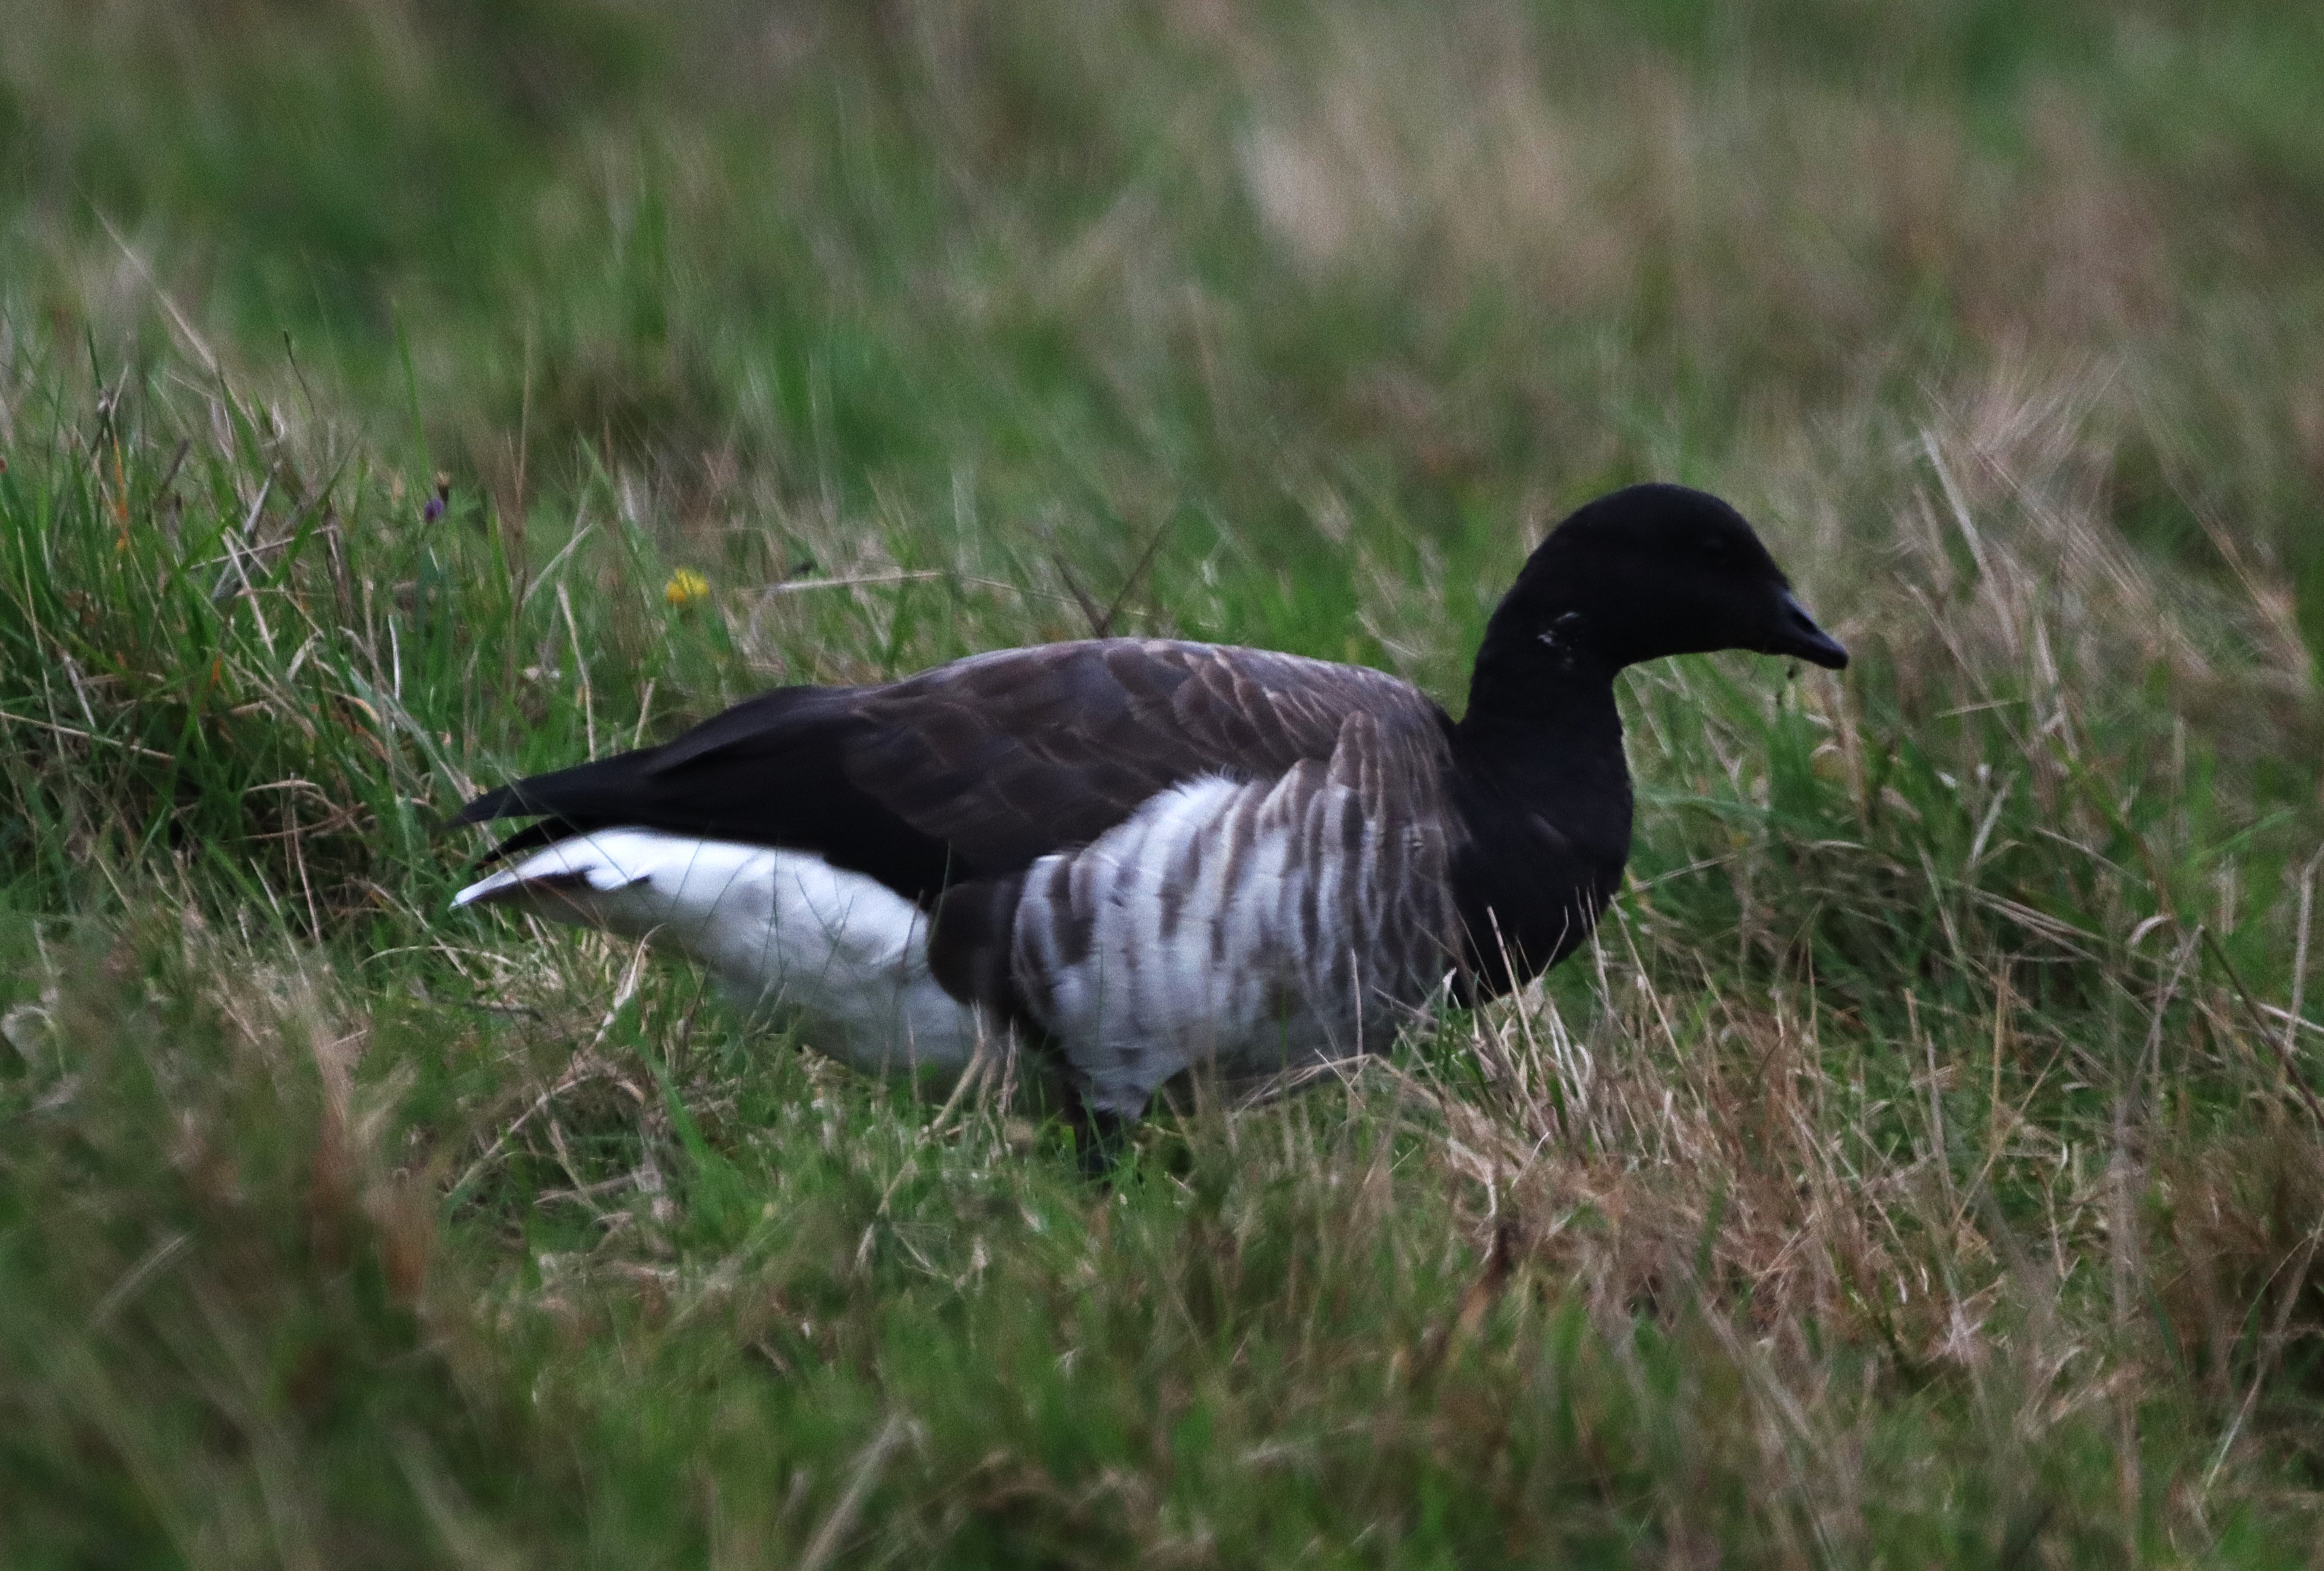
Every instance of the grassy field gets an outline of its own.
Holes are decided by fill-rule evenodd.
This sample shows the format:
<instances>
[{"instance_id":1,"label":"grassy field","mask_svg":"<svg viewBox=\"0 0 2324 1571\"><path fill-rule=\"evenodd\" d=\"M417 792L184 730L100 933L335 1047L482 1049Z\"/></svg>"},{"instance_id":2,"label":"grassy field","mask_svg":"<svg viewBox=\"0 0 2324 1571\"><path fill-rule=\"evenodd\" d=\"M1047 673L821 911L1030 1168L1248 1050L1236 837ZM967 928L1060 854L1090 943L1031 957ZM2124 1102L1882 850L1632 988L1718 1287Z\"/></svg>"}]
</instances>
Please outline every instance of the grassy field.
<instances>
[{"instance_id":1,"label":"grassy field","mask_svg":"<svg viewBox=\"0 0 2324 1571\"><path fill-rule=\"evenodd\" d=\"M2244 0L1590 5L896 0L884 5L18 0L0 71L0 1565L42 1566L2324 1566L2324 999L2311 999L2324 758L2324 10ZM940 1110L745 1030L685 967L445 906L480 841L438 825L478 785L653 739L778 681L853 681L1111 624L1376 663L1457 704L1481 620L1530 544L1572 504L1646 476L1710 486L1742 506L1858 660L1842 679L1737 656L1638 671L1625 694L1642 817L1630 883L1592 950L1520 999L1445 1019L1345 1079L1242 1107L1198 1085L1143 1129L1116 1185L1084 1181L1065 1137L988 1087Z\"/></svg>"}]
</instances>

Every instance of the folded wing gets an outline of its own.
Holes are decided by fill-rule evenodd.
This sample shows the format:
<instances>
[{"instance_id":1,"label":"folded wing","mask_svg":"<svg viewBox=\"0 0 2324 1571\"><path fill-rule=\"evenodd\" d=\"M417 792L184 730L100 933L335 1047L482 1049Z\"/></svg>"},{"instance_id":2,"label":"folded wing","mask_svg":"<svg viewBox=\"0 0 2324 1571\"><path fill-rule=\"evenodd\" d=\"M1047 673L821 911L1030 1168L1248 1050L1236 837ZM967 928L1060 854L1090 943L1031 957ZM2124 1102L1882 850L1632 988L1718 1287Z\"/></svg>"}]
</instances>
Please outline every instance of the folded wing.
<instances>
[{"instance_id":1,"label":"folded wing","mask_svg":"<svg viewBox=\"0 0 2324 1571\"><path fill-rule=\"evenodd\" d=\"M863 873L927 907L947 887L1017 875L1046 855L1090 844L1165 790L1206 776L1270 782L1305 760L1330 761L1350 714L1366 712L1388 748L1425 751L1443 747L1443 712L1410 685L1376 672L1263 651L1160 640L1113 639L1050 645L973 657L890 684L856 688L789 687L741 703L669 743L512 783L471 801L456 822L536 814L543 820L496 847L497 858L601 828L629 827L816 852L839 868Z\"/></svg>"}]
</instances>

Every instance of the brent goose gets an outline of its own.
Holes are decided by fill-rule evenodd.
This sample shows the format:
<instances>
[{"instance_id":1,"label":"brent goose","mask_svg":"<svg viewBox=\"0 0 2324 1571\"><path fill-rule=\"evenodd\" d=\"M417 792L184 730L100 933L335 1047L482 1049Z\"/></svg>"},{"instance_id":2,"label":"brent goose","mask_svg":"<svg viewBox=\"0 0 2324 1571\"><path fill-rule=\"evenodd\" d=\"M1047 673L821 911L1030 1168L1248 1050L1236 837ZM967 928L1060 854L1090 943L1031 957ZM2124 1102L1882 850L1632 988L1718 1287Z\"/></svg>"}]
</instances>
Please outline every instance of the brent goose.
<instances>
[{"instance_id":1,"label":"brent goose","mask_svg":"<svg viewBox=\"0 0 2324 1571\"><path fill-rule=\"evenodd\" d=\"M962 1069L983 1032L1010 1029L1060 1060L1084 1107L1108 1125L1139 1116L1162 1081L1201 1061L1240 1078L1377 1051L1443 988L1469 1002L1519 987L1581 944L1615 891L1629 850L1633 804L1613 684L1623 666L1665 656L1737 648L1844 667L1848 653L1812 620L1746 520L1723 501L1678 486L1649 483L1584 505L1538 547L1489 621L1460 721L1408 684L1376 671L1272 652L1169 640L1109 639L989 652L878 686L788 686L740 703L669 742L512 783L467 803L456 822L537 816L488 855L501 867L456 896L669 943L696 958L747 1005L796 1016L810 1044L862 1068Z\"/></svg>"}]
</instances>

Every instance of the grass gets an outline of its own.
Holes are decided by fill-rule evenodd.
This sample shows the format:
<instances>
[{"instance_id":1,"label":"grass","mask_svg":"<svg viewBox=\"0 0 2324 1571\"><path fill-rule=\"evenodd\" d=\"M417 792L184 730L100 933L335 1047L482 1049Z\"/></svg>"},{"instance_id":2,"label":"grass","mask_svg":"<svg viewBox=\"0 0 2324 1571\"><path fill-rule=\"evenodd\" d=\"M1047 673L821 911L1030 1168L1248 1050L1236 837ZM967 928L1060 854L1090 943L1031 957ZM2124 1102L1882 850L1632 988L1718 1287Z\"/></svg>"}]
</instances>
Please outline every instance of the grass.
<instances>
[{"instance_id":1,"label":"grass","mask_svg":"<svg viewBox=\"0 0 2324 1571\"><path fill-rule=\"evenodd\" d=\"M783 8L587 3L180 7L20 5L0 76L0 1551L6 1565L2316 1565L2324 1502L2324 1087L2310 975L2320 855L2324 143L2307 103L2316 21L2264 5L1603 7L1007 4ZM1625 696L1643 813L1630 883L1594 948L1521 999L1442 1020L1348 1078L1244 1107L1197 1087L1145 1128L1110 1191L1081 1181L1063 1138L989 1089L943 1112L743 1030L684 968L445 906L473 845L435 827L475 786L663 735L779 680L861 680L1115 621L1382 665L1455 702L1481 620L1532 540L1573 502L1647 474L1705 483L1738 501L1859 658L1840 681L1738 656L1637 672Z\"/></svg>"}]
</instances>

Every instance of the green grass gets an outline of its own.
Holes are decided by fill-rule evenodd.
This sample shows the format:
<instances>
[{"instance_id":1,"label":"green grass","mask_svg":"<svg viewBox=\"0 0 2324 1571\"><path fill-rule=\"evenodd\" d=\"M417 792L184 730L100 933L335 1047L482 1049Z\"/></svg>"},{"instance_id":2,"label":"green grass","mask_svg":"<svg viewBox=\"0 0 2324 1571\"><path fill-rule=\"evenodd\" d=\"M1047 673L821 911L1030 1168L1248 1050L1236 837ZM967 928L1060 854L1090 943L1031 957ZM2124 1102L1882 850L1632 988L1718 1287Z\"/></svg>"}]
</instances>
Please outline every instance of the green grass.
<instances>
[{"instance_id":1,"label":"green grass","mask_svg":"<svg viewBox=\"0 0 2324 1571\"><path fill-rule=\"evenodd\" d=\"M795 6L35 4L0 50L0 1554L6 1566L2318 1565L2324 1535L2324 1009L2310 998L2324 752L2324 141L2303 69L2324 39L2301 7L1786 4ZM1595 947L1521 1000L1443 1019L1356 1075L1249 1107L1195 1086L1146 1126L1111 1190L1081 1181L1065 1138L990 1084L943 1111L743 1029L683 966L445 906L477 843L436 827L475 786L665 735L774 682L866 680L1090 625L1219 639L1380 664L1456 703L1481 620L1532 541L1572 503L1646 475L1703 483L1738 501L1859 658L1841 680L1738 656L1638 672L1625 694L1642 810L1632 880Z\"/></svg>"}]
</instances>

